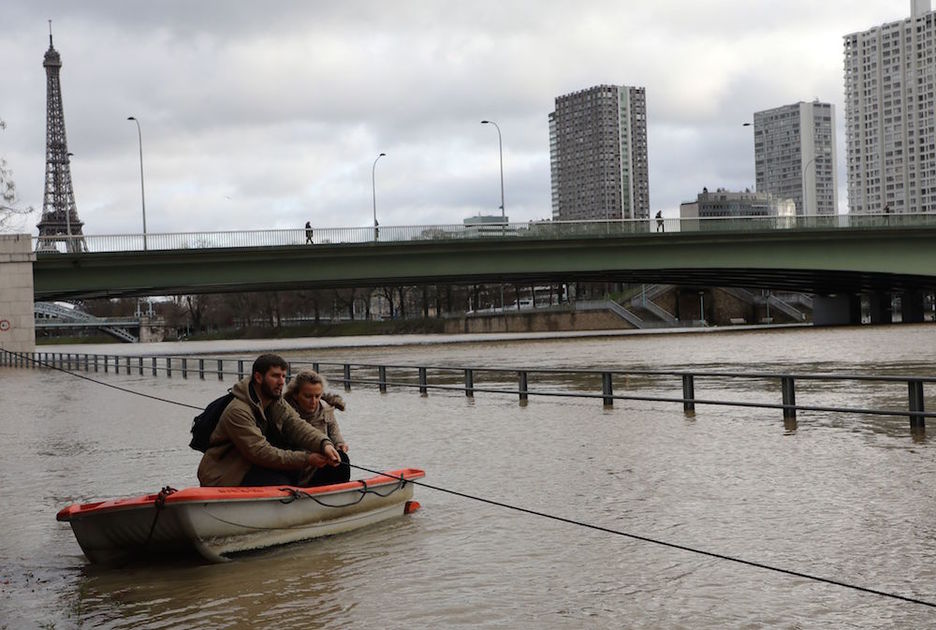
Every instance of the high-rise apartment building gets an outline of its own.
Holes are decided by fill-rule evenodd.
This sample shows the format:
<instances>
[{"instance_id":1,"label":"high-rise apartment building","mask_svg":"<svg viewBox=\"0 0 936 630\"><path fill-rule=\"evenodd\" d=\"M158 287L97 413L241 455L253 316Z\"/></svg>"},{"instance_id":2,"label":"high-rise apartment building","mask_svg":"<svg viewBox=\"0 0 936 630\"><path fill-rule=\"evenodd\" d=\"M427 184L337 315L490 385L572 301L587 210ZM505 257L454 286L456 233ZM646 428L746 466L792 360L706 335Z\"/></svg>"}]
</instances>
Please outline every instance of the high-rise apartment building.
<instances>
[{"instance_id":1,"label":"high-rise apartment building","mask_svg":"<svg viewBox=\"0 0 936 630\"><path fill-rule=\"evenodd\" d=\"M936 102L936 15L931 10L931 0L911 0L911 18L893 22L844 36L844 57L848 190L849 209L851 213L908 212L936 212L936 130L934 126L934 106Z\"/></svg>"},{"instance_id":2,"label":"high-rise apartment building","mask_svg":"<svg viewBox=\"0 0 936 630\"><path fill-rule=\"evenodd\" d=\"M831 104L815 101L810 103L802 102L754 113L755 172L757 192L794 200L798 216L831 215L837 214L837 181L834 108Z\"/></svg>"},{"instance_id":3,"label":"high-rise apartment building","mask_svg":"<svg viewBox=\"0 0 936 630\"><path fill-rule=\"evenodd\" d=\"M552 211L554 220L589 220L650 218L645 89L636 87L601 85L555 98L555 110L549 116L552 196Z\"/></svg>"}]
</instances>

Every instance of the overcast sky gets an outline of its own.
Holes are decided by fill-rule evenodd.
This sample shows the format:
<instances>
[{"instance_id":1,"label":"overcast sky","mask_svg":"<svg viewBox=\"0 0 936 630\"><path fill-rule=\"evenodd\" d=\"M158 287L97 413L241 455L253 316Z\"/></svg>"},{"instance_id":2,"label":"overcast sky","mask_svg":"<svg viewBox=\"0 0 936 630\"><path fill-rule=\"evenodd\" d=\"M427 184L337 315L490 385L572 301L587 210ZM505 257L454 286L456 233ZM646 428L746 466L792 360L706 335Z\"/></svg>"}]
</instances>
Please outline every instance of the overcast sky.
<instances>
[{"instance_id":1,"label":"overcast sky","mask_svg":"<svg viewBox=\"0 0 936 630\"><path fill-rule=\"evenodd\" d=\"M60 1L6 0L2 11L0 116L8 125L0 134L0 153L12 168L22 204L36 208L24 228L33 233L41 211L45 160L46 82L43 61L51 18L55 47L62 55L61 86L75 195L85 234L139 233L142 228L138 137L131 115L141 121L148 232L298 227L308 220L319 227L364 226L373 223L372 166L379 152L388 154L376 166L377 216L382 225L459 223L467 216L499 213L500 190L497 131L481 119L496 120L503 133L506 212L514 222L551 217L547 118L556 96L603 83L646 87L651 208L675 217L680 202L693 199L702 187L754 188L752 129L740 126L756 111L815 98L836 104L841 211L846 213L842 35L910 16L910 0L734 0L484 1L301 2L191 1Z\"/></svg>"}]
</instances>

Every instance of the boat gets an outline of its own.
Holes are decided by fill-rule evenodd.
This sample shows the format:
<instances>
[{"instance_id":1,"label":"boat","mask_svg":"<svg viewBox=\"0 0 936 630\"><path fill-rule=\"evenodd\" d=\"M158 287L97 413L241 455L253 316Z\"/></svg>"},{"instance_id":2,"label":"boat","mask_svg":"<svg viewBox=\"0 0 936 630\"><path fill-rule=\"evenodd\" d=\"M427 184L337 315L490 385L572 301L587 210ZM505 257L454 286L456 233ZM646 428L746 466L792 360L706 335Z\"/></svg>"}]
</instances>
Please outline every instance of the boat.
<instances>
[{"instance_id":1,"label":"boat","mask_svg":"<svg viewBox=\"0 0 936 630\"><path fill-rule=\"evenodd\" d=\"M318 487L267 486L263 487L195 487L176 490L167 486L159 492L136 497L69 505L58 512L56 520L69 523L84 554L91 563L116 566L136 561L191 556L213 562L225 562L234 554L346 532L415 511L420 505L413 500L414 480L426 476L421 469L406 468L384 472L371 478Z\"/></svg>"}]
</instances>

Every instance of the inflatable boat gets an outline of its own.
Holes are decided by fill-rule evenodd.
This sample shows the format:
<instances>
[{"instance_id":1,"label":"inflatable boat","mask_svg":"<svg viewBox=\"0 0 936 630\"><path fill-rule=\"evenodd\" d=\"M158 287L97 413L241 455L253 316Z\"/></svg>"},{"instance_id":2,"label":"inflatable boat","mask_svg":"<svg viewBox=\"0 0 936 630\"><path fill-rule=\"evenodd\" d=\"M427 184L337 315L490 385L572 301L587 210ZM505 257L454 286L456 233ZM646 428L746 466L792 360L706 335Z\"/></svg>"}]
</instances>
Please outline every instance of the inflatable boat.
<instances>
[{"instance_id":1,"label":"inflatable boat","mask_svg":"<svg viewBox=\"0 0 936 630\"><path fill-rule=\"evenodd\" d=\"M211 562L227 561L231 554L346 532L414 511L420 505L412 500L414 484L409 482L426 476L423 470L408 468L384 472L374 477L332 485L308 488L271 486L263 487L198 487L176 490L166 486L161 492L137 497L71 505L58 512L56 520L69 523L84 554L92 563L118 565L141 559L196 554Z\"/></svg>"}]
</instances>

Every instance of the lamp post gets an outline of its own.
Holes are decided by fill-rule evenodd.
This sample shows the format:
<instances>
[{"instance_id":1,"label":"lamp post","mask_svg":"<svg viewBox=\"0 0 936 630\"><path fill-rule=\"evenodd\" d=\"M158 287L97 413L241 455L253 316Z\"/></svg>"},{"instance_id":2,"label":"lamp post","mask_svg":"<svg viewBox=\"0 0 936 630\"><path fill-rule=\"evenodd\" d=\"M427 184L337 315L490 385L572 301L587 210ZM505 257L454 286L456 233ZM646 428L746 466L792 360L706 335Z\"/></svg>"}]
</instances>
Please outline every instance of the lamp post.
<instances>
[{"instance_id":1,"label":"lamp post","mask_svg":"<svg viewBox=\"0 0 936 630\"><path fill-rule=\"evenodd\" d=\"M143 240L144 250L147 250L147 230L146 225L145 202L144 175L143 164L142 141L141 127L139 121L135 117L131 116L126 119L135 122L138 130L139 149L140 161L141 185L142 221L143 219Z\"/></svg>"},{"instance_id":2,"label":"lamp post","mask_svg":"<svg viewBox=\"0 0 936 630\"><path fill-rule=\"evenodd\" d=\"M482 119L481 124L489 124L494 125L498 133L499 147L500 171L500 180L501 202L500 208L502 212L502 225L506 223L505 214L504 189L503 162L502 137L501 131L496 122Z\"/></svg>"},{"instance_id":3,"label":"lamp post","mask_svg":"<svg viewBox=\"0 0 936 630\"><path fill-rule=\"evenodd\" d=\"M491 124L496 128L498 136L499 148L500 174L500 180L501 202L500 208L502 213L502 236L506 235L506 223L505 212L504 189L503 162L502 136L501 131L496 121L482 120L480 124ZM501 310L503 314L505 309L504 300L504 292L503 283L501 283L500 291L501 303ZM519 292L517 295L518 305L519 307Z\"/></svg>"},{"instance_id":4,"label":"lamp post","mask_svg":"<svg viewBox=\"0 0 936 630\"><path fill-rule=\"evenodd\" d=\"M757 186L757 181L756 158L756 137L755 140L755 188L757 192L762 192L766 193L767 183L766 161L765 163L764 186L764 190L760 190ZM742 123L742 127L750 127L754 128L754 123L750 122L746 122ZM756 134L756 128L755 131Z\"/></svg>"},{"instance_id":5,"label":"lamp post","mask_svg":"<svg viewBox=\"0 0 936 630\"><path fill-rule=\"evenodd\" d=\"M375 243L379 237L377 214L376 213L376 192L375 177L376 165L380 158L386 156L386 153L381 152L374 161L372 169L372 181L373 203L373 217L374 237Z\"/></svg>"}]
</instances>

